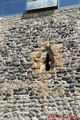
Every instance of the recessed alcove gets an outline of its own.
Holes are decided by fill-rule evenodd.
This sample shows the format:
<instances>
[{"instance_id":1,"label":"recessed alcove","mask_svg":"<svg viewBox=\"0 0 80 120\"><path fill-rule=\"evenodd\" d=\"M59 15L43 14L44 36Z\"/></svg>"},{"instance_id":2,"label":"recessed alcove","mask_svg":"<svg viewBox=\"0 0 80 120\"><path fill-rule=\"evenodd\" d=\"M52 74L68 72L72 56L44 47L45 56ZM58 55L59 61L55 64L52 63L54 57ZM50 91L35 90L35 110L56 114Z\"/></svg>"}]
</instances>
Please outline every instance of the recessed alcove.
<instances>
[{"instance_id":1,"label":"recessed alcove","mask_svg":"<svg viewBox=\"0 0 80 120\"><path fill-rule=\"evenodd\" d=\"M45 70L47 71L51 71L49 70L54 69L55 63L54 52L52 50L50 45L48 46L46 46L46 51L47 51L45 64Z\"/></svg>"},{"instance_id":2,"label":"recessed alcove","mask_svg":"<svg viewBox=\"0 0 80 120\"><path fill-rule=\"evenodd\" d=\"M63 45L61 44L57 44L54 40L50 41L46 41L42 40L44 41L39 41L40 46L41 46L37 51L33 51L31 54L31 58L33 63L32 67L33 71L37 73L41 73L46 72L44 73L48 72L51 73L55 73L55 69L60 68L64 67L63 66L62 53L62 52Z\"/></svg>"},{"instance_id":3,"label":"recessed alcove","mask_svg":"<svg viewBox=\"0 0 80 120\"><path fill-rule=\"evenodd\" d=\"M50 61L50 57L48 52L47 51L46 57L45 66L45 70L48 71L50 70L50 63L49 65Z\"/></svg>"}]
</instances>

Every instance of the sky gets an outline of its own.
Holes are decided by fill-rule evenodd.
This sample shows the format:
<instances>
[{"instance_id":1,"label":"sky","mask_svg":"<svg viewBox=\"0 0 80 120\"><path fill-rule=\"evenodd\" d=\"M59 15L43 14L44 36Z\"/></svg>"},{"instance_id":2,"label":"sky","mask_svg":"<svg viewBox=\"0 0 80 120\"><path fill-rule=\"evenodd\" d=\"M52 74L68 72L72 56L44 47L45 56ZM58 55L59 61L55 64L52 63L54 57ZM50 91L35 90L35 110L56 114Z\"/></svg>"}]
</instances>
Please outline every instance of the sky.
<instances>
[{"instance_id":1,"label":"sky","mask_svg":"<svg viewBox=\"0 0 80 120\"><path fill-rule=\"evenodd\" d=\"M12 15L20 13L23 13L25 11L26 5L26 0L0 0L0 16Z\"/></svg>"},{"instance_id":2,"label":"sky","mask_svg":"<svg viewBox=\"0 0 80 120\"><path fill-rule=\"evenodd\" d=\"M58 6L59 4L59 8L64 7L73 6L71 5L76 5L80 4L80 0L59 0L58 4L59 2Z\"/></svg>"}]
</instances>

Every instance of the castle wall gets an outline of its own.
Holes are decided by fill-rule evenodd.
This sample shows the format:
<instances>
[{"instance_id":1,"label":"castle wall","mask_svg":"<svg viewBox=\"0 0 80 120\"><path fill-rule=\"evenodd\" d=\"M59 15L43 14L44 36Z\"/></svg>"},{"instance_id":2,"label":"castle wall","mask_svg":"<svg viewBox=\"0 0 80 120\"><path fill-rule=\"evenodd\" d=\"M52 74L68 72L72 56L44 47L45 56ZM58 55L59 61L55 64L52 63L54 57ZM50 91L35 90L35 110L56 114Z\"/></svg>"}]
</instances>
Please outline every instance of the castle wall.
<instances>
[{"instance_id":1,"label":"castle wall","mask_svg":"<svg viewBox=\"0 0 80 120\"><path fill-rule=\"evenodd\" d=\"M38 13L28 14L10 17L6 17L0 20L0 120L49 120L48 115L61 115L59 116L71 115L76 116L80 119L80 7L75 8L62 10L58 10ZM45 62L46 54L48 51L45 46L49 46L50 44L52 52L53 51L51 55L55 57L55 62L50 61L49 66L50 64L50 69L46 72L45 66Z\"/></svg>"}]
</instances>

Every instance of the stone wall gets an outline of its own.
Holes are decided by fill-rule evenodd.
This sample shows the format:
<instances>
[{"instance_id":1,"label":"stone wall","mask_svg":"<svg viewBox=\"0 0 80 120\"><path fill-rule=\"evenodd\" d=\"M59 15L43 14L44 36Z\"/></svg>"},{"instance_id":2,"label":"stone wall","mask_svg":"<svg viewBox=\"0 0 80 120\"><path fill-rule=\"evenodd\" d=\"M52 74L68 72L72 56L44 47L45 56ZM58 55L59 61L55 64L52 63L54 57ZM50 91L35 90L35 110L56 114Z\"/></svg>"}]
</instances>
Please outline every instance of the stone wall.
<instances>
[{"instance_id":1,"label":"stone wall","mask_svg":"<svg viewBox=\"0 0 80 120\"><path fill-rule=\"evenodd\" d=\"M62 10L58 10L38 13L28 14L10 17L6 17L0 20L0 120L49 120L48 115L53 115L65 116L65 118L60 118L63 120L73 120L70 118L66 118L66 114L67 115L77 116L78 117L73 119L80 120L80 7L75 8ZM52 53L52 61L49 62L50 68L47 72L45 66L45 61L48 50L47 51L46 46L50 46ZM53 118L53 120L57 120L59 118Z\"/></svg>"}]
</instances>

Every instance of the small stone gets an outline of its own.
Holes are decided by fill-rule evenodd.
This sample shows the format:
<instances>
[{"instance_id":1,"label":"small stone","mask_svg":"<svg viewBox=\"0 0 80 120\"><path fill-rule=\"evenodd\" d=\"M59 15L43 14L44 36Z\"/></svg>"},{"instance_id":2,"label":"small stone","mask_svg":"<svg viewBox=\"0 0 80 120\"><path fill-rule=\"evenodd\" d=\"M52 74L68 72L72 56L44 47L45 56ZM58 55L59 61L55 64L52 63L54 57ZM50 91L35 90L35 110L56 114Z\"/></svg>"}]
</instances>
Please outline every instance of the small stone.
<instances>
[{"instance_id":1,"label":"small stone","mask_svg":"<svg viewBox=\"0 0 80 120\"><path fill-rule=\"evenodd\" d=\"M45 108L43 110L44 115L47 115L48 114L48 110L49 109Z\"/></svg>"},{"instance_id":2,"label":"small stone","mask_svg":"<svg viewBox=\"0 0 80 120\"><path fill-rule=\"evenodd\" d=\"M80 76L76 76L75 80L77 80L80 84Z\"/></svg>"},{"instance_id":3,"label":"small stone","mask_svg":"<svg viewBox=\"0 0 80 120\"><path fill-rule=\"evenodd\" d=\"M77 86L75 87L80 87L80 83L75 85Z\"/></svg>"},{"instance_id":4,"label":"small stone","mask_svg":"<svg viewBox=\"0 0 80 120\"><path fill-rule=\"evenodd\" d=\"M10 97L11 95L11 93L7 93L6 96L6 97Z\"/></svg>"},{"instance_id":5,"label":"small stone","mask_svg":"<svg viewBox=\"0 0 80 120\"><path fill-rule=\"evenodd\" d=\"M61 78L63 79L61 80L66 80L64 81L70 80L70 77L66 76Z\"/></svg>"},{"instance_id":6,"label":"small stone","mask_svg":"<svg viewBox=\"0 0 80 120\"><path fill-rule=\"evenodd\" d=\"M43 99L39 99L39 103L42 104L44 103L44 100Z\"/></svg>"},{"instance_id":7,"label":"small stone","mask_svg":"<svg viewBox=\"0 0 80 120\"><path fill-rule=\"evenodd\" d=\"M34 94L34 92L32 91L30 91L29 96L33 96Z\"/></svg>"},{"instance_id":8,"label":"small stone","mask_svg":"<svg viewBox=\"0 0 80 120\"><path fill-rule=\"evenodd\" d=\"M41 115L40 120L45 120L46 117Z\"/></svg>"},{"instance_id":9,"label":"small stone","mask_svg":"<svg viewBox=\"0 0 80 120\"><path fill-rule=\"evenodd\" d=\"M70 89L74 88L74 84L70 84L69 86L69 90Z\"/></svg>"},{"instance_id":10,"label":"small stone","mask_svg":"<svg viewBox=\"0 0 80 120\"><path fill-rule=\"evenodd\" d=\"M75 88L70 89L71 92L74 93L75 92Z\"/></svg>"},{"instance_id":11,"label":"small stone","mask_svg":"<svg viewBox=\"0 0 80 120\"><path fill-rule=\"evenodd\" d=\"M38 120L38 118L36 117L32 117L32 120Z\"/></svg>"},{"instance_id":12,"label":"small stone","mask_svg":"<svg viewBox=\"0 0 80 120\"><path fill-rule=\"evenodd\" d=\"M58 81L54 81L54 84L59 84L59 82Z\"/></svg>"},{"instance_id":13,"label":"small stone","mask_svg":"<svg viewBox=\"0 0 80 120\"><path fill-rule=\"evenodd\" d=\"M80 72L80 68L76 68L78 69L75 71Z\"/></svg>"},{"instance_id":14,"label":"small stone","mask_svg":"<svg viewBox=\"0 0 80 120\"><path fill-rule=\"evenodd\" d=\"M76 81L70 79L66 81L68 82L66 83L76 83Z\"/></svg>"}]
</instances>

